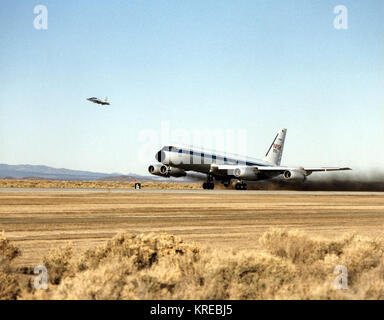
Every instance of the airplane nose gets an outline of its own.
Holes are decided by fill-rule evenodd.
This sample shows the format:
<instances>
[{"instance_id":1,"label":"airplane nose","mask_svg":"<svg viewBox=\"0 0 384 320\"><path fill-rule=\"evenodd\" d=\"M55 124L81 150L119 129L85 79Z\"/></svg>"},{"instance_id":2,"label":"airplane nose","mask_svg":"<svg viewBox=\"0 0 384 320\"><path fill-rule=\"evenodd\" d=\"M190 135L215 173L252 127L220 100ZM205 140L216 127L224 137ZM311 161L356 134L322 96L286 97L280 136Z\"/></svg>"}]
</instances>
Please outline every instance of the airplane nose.
<instances>
[{"instance_id":1,"label":"airplane nose","mask_svg":"<svg viewBox=\"0 0 384 320\"><path fill-rule=\"evenodd\" d=\"M160 151L156 153L155 157L158 162L163 162L165 159L165 152L161 150Z\"/></svg>"}]
</instances>

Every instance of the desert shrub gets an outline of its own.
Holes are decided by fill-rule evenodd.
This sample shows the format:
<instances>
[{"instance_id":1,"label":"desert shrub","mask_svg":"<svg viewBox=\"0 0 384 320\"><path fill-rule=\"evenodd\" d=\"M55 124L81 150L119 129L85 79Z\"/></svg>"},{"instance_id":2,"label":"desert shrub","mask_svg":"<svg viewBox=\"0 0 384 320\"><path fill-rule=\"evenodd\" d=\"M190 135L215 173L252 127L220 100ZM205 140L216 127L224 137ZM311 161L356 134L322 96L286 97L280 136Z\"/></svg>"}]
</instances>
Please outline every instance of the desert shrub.
<instances>
[{"instance_id":1,"label":"desert shrub","mask_svg":"<svg viewBox=\"0 0 384 320\"><path fill-rule=\"evenodd\" d=\"M186 244L180 239L174 236L148 234L150 235L119 235L102 247L88 251L80 258L79 273L75 278L65 278L54 294L54 298L75 299L205 299L245 299L268 298L283 286L294 279L295 269L292 263L266 253L242 253L231 255L223 255L223 251L206 249L202 253L200 248L194 244Z\"/></svg>"},{"instance_id":2,"label":"desert shrub","mask_svg":"<svg viewBox=\"0 0 384 320\"><path fill-rule=\"evenodd\" d=\"M157 297L160 290L166 297L170 298L166 292L174 287L174 282L178 281L179 277L175 277L175 270L185 270L186 265L192 265L200 259L200 248L195 244L184 243L183 239L167 234L119 234L103 246L87 250L79 259L77 266L78 273L75 278L66 278L60 286L54 296L67 299L75 299L79 298L86 299L148 299ZM180 264L180 260L189 262ZM179 276L183 273L179 271Z\"/></svg>"},{"instance_id":3,"label":"desert shrub","mask_svg":"<svg viewBox=\"0 0 384 320\"><path fill-rule=\"evenodd\" d=\"M51 289L44 298L57 299L384 299L384 241L349 234L331 241L309 236L301 232L273 229L261 235L258 245L252 250L234 251L201 247L193 243L187 243L178 237L165 234L119 234L102 246L85 251L78 260L70 260L66 254L60 259L52 259L59 266L61 282L58 286ZM337 275L333 273L336 265L345 265L348 269L348 290L335 290L334 281ZM62 267L63 261L67 261L66 268Z\"/></svg>"},{"instance_id":4,"label":"desert shrub","mask_svg":"<svg viewBox=\"0 0 384 320\"><path fill-rule=\"evenodd\" d=\"M384 255L384 244L382 240L365 238L354 234L347 234L336 240L330 241L322 239L311 238L302 232L274 229L263 234L259 240L261 248L274 255L291 260L295 264L298 273L292 286L288 286L285 293L278 298L285 296L300 299L346 299L364 297L364 298L373 297L379 298L383 296L384 284L379 275ZM348 272L348 291L334 289L333 282L336 276L333 272L336 265L342 265L346 267ZM375 282L369 280L375 278Z\"/></svg>"},{"instance_id":5,"label":"desert shrub","mask_svg":"<svg viewBox=\"0 0 384 320\"><path fill-rule=\"evenodd\" d=\"M358 236L355 236L351 242L346 245L343 249L343 253L341 259L341 263L347 267L348 271L348 280L350 284L357 280L362 273L369 271L373 269L378 266L382 260L384 256L384 247L382 243L366 238Z\"/></svg>"},{"instance_id":6,"label":"desert shrub","mask_svg":"<svg viewBox=\"0 0 384 320\"><path fill-rule=\"evenodd\" d=\"M0 235L0 257L2 264L3 265L7 263L9 263L21 254L20 250L12 244L10 242L5 236L4 230Z\"/></svg>"},{"instance_id":7,"label":"desert shrub","mask_svg":"<svg viewBox=\"0 0 384 320\"><path fill-rule=\"evenodd\" d=\"M352 287L353 295L358 299L372 299L376 300L379 299L384 300L384 258L382 258L377 266L373 268L367 272L362 274L360 278L356 281L357 283Z\"/></svg>"},{"instance_id":8,"label":"desert shrub","mask_svg":"<svg viewBox=\"0 0 384 320\"><path fill-rule=\"evenodd\" d=\"M12 273L11 268L11 264L13 260L21 254L20 250L16 247L10 243L10 241L5 237L4 230L0 235L0 299L12 300L16 299L20 292L20 290L16 276Z\"/></svg>"},{"instance_id":9,"label":"desert shrub","mask_svg":"<svg viewBox=\"0 0 384 320\"><path fill-rule=\"evenodd\" d=\"M48 281L52 284L59 284L61 280L64 276L71 275L73 274L73 266L71 260L73 253L73 247L71 243L69 243L63 247L53 248L50 250L48 255L43 258L43 265L47 268L48 274Z\"/></svg>"},{"instance_id":10,"label":"desert shrub","mask_svg":"<svg viewBox=\"0 0 384 320\"><path fill-rule=\"evenodd\" d=\"M266 232L260 237L259 242L260 248L265 250L273 255L288 259L296 264L303 263L312 263L315 261L322 259L328 254L341 254L343 243L348 241L343 240L342 242L331 242L321 241L311 238L306 234L297 230L293 230L273 229L267 232Z\"/></svg>"},{"instance_id":11,"label":"desert shrub","mask_svg":"<svg viewBox=\"0 0 384 320\"><path fill-rule=\"evenodd\" d=\"M9 273L5 272L2 270L0 270L0 300L16 300L20 292L20 290L16 276Z\"/></svg>"},{"instance_id":12,"label":"desert shrub","mask_svg":"<svg viewBox=\"0 0 384 320\"><path fill-rule=\"evenodd\" d=\"M83 271L89 269L94 269L107 260L116 257L120 259L130 259L132 266L138 270L150 267L162 257L172 255L183 255L189 253L197 260L199 253L199 248L193 244L187 244L181 239L172 235L164 234L141 234L137 235L131 234L119 234L109 241L104 246L94 249L90 249L85 252L78 264L78 270Z\"/></svg>"}]
</instances>

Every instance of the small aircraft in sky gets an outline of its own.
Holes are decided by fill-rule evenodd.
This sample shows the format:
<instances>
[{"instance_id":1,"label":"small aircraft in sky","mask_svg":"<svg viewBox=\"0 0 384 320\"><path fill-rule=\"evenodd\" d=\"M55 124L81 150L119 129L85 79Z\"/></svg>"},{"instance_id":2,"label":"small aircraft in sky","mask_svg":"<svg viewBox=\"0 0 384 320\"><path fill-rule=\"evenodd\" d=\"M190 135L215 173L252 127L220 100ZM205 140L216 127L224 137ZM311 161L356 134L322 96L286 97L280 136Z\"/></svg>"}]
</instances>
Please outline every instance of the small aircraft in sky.
<instances>
[{"instance_id":1,"label":"small aircraft in sky","mask_svg":"<svg viewBox=\"0 0 384 320\"><path fill-rule=\"evenodd\" d=\"M97 104L106 105L111 105L109 104L111 103L107 102L107 98L106 96L104 100L101 100L95 97L90 97L92 98L88 98L87 100Z\"/></svg>"}]
</instances>

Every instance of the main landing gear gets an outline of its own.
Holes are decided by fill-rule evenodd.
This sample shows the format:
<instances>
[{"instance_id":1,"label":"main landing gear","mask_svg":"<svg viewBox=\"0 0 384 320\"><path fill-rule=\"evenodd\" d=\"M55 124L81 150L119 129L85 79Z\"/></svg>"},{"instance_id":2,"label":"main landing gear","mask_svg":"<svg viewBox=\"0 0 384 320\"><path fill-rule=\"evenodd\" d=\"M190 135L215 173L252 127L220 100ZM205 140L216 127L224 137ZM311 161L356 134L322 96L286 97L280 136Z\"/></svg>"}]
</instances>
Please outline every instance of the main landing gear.
<instances>
[{"instance_id":1,"label":"main landing gear","mask_svg":"<svg viewBox=\"0 0 384 320\"><path fill-rule=\"evenodd\" d=\"M242 182L239 182L235 184L235 189L238 190L247 190L247 184Z\"/></svg>"},{"instance_id":2,"label":"main landing gear","mask_svg":"<svg viewBox=\"0 0 384 320\"><path fill-rule=\"evenodd\" d=\"M223 183L224 187L228 188L230 185L230 181L223 181Z\"/></svg>"},{"instance_id":3,"label":"main landing gear","mask_svg":"<svg viewBox=\"0 0 384 320\"><path fill-rule=\"evenodd\" d=\"M207 189L212 190L214 189L214 183L206 182L202 184L203 188L203 189Z\"/></svg>"},{"instance_id":4,"label":"main landing gear","mask_svg":"<svg viewBox=\"0 0 384 320\"><path fill-rule=\"evenodd\" d=\"M210 175L208 175L207 180L207 182L204 182L202 186L204 190L205 189L212 190L214 189L214 181L212 176Z\"/></svg>"}]
</instances>

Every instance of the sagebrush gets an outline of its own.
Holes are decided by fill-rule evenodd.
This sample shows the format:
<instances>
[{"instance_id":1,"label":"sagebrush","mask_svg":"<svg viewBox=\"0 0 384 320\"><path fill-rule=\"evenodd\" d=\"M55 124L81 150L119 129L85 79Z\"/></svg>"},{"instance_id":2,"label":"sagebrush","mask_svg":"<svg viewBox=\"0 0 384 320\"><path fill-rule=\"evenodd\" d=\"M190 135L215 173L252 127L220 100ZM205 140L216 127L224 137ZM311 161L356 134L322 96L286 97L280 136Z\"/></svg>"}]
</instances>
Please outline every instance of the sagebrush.
<instances>
[{"instance_id":1,"label":"sagebrush","mask_svg":"<svg viewBox=\"0 0 384 320\"><path fill-rule=\"evenodd\" d=\"M71 246L53 251L45 258L52 285L45 291L18 294L18 298L25 299L384 299L384 243L382 239L374 239L353 234L347 234L335 240L329 240L313 237L296 230L271 229L260 237L253 250L242 251L215 249L184 241L179 237L167 234L119 234L102 246L87 250L76 257L73 256ZM346 266L348 271L348 290L335 289L334 282L337 275L333 272L338 265Z\"/></svg>"}]
</instances>

